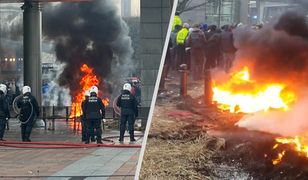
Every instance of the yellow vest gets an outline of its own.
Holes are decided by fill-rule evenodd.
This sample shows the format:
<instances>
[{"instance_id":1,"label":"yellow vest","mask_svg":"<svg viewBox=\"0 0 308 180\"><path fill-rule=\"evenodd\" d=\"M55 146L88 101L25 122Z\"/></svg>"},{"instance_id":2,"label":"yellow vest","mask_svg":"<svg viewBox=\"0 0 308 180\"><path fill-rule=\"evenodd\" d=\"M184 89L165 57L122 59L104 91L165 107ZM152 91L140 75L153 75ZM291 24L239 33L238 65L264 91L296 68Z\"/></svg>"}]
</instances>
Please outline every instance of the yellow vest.
<instances>
[{"instance_id":1,"label":"yellow vest","mask_svg":"<svg viewBox=\"0 0 308 180\"><path fill-rule=\"evenodd\" d=\"M172 27L172 31L174 31L176 25L178 25L182 26L182 22L181 18L177 15L173 17L175 18L174 19Z\"/></svg>"},{"instance_id":2,"label":"yellow vest","mask_svg":"<svg viewBox=\"0 0 308 180\"><path fill-rule=\"evenodd\" d=\"M184 44L189 32L190 31L186 28L182 28L178 33L176 39L176 40L177 45L182 45Z\"/></svg>"}]
</instances>

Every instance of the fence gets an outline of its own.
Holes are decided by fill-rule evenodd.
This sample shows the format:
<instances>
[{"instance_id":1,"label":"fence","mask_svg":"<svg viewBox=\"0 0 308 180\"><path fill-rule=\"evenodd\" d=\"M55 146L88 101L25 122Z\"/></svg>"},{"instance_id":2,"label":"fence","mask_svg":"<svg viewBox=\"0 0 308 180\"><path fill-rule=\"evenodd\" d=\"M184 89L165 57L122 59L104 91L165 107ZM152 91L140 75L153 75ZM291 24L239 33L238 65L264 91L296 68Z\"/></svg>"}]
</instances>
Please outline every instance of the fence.
<instances>
[{"instance_id":1,"label":"fence","mask_svg":"<svg viewBox=\"0 0 308 180\"><path fill-rule=\"evenodd\" d=\"M44 121L45 127L43 128L47 129L47 121L51 121L51 126L50 130L55 130L55 126L56 120L63 119L61 120L65 119L67 123L69 121L73 122L73 129L77 131L77 125L80 121L80 117L76 117L76 115L70 116L71 108L73 107L69 106L42 106L41 109L40 118ZM145 129L147 121L149 111L149 107L139 107L139 115L136 119L141 119L141 125L142 129ZM106 107L105 112L105 119L111 119L119 122L120 116L116 114L113 108L111 107Z\"/></svg>"}]
</instances>

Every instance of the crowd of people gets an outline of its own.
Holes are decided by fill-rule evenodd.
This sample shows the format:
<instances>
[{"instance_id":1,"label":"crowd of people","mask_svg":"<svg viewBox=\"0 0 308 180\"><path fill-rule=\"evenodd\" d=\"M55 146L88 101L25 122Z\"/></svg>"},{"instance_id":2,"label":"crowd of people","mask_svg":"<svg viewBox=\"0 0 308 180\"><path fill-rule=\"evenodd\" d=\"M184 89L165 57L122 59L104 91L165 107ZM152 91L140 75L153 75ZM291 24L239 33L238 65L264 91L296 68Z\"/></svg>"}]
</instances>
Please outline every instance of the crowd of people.
<instances>
[{"instance_id":1,"label":"crowd of people","mask_svg":"<svg viewBox=\"0 0 308 180\"><path fill-rule=\"evenodd\" d=\"M187 23L183 23L179 15L179 12L176 12L173 24L166 57L164 69L163 73L162 78L166 78L170 70L171 69L176 70L180 69L181 64L185 64L187 65L193 80L199 80L203 77L206 72L214 68L221 68L227 72L230 68L234 59L235 55L236 49L234 45L233 30L242 24L232 25L225 25L219 28L215 25L199 24L195 24L191 25ZM165 85L161 84L161 88Z\"/></svg>"}]
</instances>

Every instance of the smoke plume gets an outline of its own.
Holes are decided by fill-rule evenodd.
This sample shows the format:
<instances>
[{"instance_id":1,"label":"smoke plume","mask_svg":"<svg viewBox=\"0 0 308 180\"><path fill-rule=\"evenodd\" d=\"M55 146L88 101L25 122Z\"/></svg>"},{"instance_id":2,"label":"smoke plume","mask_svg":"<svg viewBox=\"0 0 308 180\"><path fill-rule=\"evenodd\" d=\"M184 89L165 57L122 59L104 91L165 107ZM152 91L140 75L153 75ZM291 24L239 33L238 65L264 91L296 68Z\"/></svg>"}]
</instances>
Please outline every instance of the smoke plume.
<instances>
[{"instance_id":1,"label":"smoke plume","mask_svg":"<svg viewBox=\"0 0 308 180\"><path fill-rule=\"evenodd\" d=\"M238 126L247 128L249 130L257 130L287 136L307 135L308 125L307 121L308 113L307 105L308 103L308 95L303 97L293 106L291 111L285 112L280 111L262 112L257 113L252 115L248 115L242 118L237 124Z\"/></svg>"},{"instance_id":2,"label":"smoke plume","mask_svg":"<svg viewBox=\"0 0 308 180\"><path fill-rule=\"evenodd\" d=\"M112 0L96 0L92 2L80 3L62 3L55 6L49 6L44 8L43 19L43 31L46 36L55 43L55 49L57 60L66 64L64 69L59 78L59 82L60 86L69 87L71 96L75 96L79 89L80 71L81 65L85 63L94 69L94 73L100 78L101 82L105 79L105 82L109 81L114 82L107 87L101 83L100 87L108 88L108 92L111 94L116 85L115 81L120 79L128 75L133 66L131 59L133 52L131 45L131 40L128 34L128 27L118 14Z\"/></svg>"},{"instance_id":3,"label":"smoke plume","mask_svg":"<svg viewBox=\"0 0 308 180\"><path fill-rule=\"evenodd\" d=\"M248 65L251 72L251 77L259 82L266 83L278 82L290 84L292 83L292 88L306 86L308 82L308 79L303 77L308 77L308 30L305 18L295 13L287 13L280 17L282 18L274 26L268 25L258 31L251 30L250 28L240 28L236 30L234 34L235 38L235 44L238 49L236 56L236 60L234 63L233 70L241 69L243 65Z\"/></svg>"},{"instance_id":4,"label":"smoke plume","mask_svg":"<svg viewBox=\"0 0 308 180\"><path fill-rule=\"evenodd\" d=\"M285 112L274 112L258 113L243 118L237 125L255 130L259 130L287 135L296 135L304 132L308 130L307 124L308 124L307 118L308 112L307 110L308 96L306 92L308 85L308 28L305 17L300 14L292 12L287 12L281 16L279 20L274 25L265 25L263 29L256 31L247 28L240 28L235 31L235 43L238 49L232 72L241 69L243 65L247 65L251 72L251 78L260 83L284 83L288 85L286 88L295 91L298 97L297 102L291 106L291 111Z\"/></svg>"}]
</instances>

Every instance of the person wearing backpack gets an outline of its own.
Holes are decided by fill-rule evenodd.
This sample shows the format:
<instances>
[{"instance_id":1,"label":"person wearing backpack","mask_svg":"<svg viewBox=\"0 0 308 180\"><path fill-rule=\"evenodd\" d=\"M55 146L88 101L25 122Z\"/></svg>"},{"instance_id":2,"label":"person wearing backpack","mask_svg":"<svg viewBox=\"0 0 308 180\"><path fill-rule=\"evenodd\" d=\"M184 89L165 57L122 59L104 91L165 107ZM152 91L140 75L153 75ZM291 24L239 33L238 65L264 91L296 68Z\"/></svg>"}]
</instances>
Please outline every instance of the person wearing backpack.
<instances>
[{"instance_id":1,"label":"person wearing backpack","mask_svg":"<svg viewBox=\"0 0 308 180\"><path fill-rule=\"evenodd\" d=\"M191 47L190 59L191 61L191 69L193 80L199 80L202 78L203 66L205 59L204 48L206 43L206 39L204 34L202 30L199 28L199 24L195 24L191 32L188 36L187 41L187 46Z\"/></svg>"},{"instance_id":2,"label":"person wearing backpack","mask_svg":"<svg viewBox=\"0 0 308 180\"><path fill-rule=\"evenodd\" d=\"M235 54L237 50L235 46L234 45L234 39L232 30L230 26L226 25L224 28L222 33L221 34L221 49L223 56L223 63L225 71L228 72L231 67L235 57Z\"/></svg>"}]
</instances>

